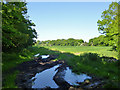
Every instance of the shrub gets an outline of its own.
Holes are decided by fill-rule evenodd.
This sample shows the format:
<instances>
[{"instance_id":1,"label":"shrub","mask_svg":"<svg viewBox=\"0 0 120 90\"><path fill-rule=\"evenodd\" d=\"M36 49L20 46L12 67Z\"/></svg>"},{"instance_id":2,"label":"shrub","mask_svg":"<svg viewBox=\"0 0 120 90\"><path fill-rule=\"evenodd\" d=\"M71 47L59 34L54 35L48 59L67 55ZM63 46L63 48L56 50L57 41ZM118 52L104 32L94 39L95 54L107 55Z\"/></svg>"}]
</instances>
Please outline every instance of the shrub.
<instances>
[{"instance_id":1,"label":"shrub","mask_svg":"<svg viewBox=\"0 0 120 90\"><path fill-rule=\"evenodd\" d=\"M85 60L95 61L100 59L100 58L97 53L85 53L79 57L83 57L81 58Z\"/></svg>"}]
</instances>

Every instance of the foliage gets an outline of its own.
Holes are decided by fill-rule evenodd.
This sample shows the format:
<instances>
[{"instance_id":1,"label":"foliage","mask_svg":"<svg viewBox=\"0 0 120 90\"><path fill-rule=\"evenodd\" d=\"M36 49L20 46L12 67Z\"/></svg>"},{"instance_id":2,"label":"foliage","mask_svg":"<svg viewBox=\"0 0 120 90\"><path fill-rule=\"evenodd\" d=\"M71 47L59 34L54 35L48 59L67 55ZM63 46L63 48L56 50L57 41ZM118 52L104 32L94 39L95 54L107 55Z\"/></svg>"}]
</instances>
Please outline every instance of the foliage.
<instances>
[{"instance_id":1,"label":"foliage","mask_svg":"<svg viewBox=\"0 0 120 90\"><path fill-rule=\"evenodd\" d=\"M99 60L99 57L97 53L85 53L81 55L86 56L83 58L86 58L85 61L86 59L87 61L87 57L90 61L94 61Z\"/></svg>"},{"instance_id":2,"label":"foliage","mask_svg":"<svg viewBox=\"0 0 120 90\"><path fill-rule=\"evenodd\" d=\"M99 35L101 36L90 39L88 44L90 45L88 46L111 46L111 44L109 44L108 40L109 42L108 37L107 39L105 35Z\"/></svg>"},{"instance_id":3,"label":"foliage","mask_svg":"<svg viewBox=\"0 0 120 90\"><path fill-rule=\"evenodd\" d=\"M102 15L101 16L102 20L98 20L97 24L98 22L98 28L99 32L106 35L106 38L108 38L109 45L116 46L118 47L118 34L119 36L118 27L118 17L119 19L118 15L119 17L118 12L118 8L120 5L116 2L112 2L109 6L108 10L103 11Z\"/></svg>"},{"instance_id":4,"label":"foliage","mask_svg":"<svg viewBox=\"0 0 120 90\"><path fill-rule=\"evenodd\" d=\"M2 8L2 44L3 52L14 51L18 51L22 50L22 49L32 45L35 41L34 42L33 38L37 38L37 34L35 30L31 27L36 25L30 21L26 15L27 11L26 4L28 3L22 2L8 2L4 3L3 1Z\"/></svg>"},{"instance_id":5,"label":"foliage","mask_svg":"<svg viewBox=\"0 0 120 90\"><path fill-rule=\"evenodd\" d=\"M37 41L37 44L40 44L42 46L79 46L83 43L85 42L81 39L77 39L69 38L70 39L65 40L67 39L61 39L53 40L41 41L43 42Z\"/></svg>"}]
</instances>

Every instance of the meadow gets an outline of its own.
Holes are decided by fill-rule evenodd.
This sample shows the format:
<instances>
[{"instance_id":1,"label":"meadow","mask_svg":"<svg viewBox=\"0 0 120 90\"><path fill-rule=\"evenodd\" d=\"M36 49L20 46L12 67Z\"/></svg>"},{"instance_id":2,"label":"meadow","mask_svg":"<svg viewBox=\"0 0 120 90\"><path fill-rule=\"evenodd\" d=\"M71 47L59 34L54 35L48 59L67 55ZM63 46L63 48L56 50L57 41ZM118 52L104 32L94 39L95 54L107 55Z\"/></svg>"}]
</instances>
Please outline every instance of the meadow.
<instances>
[{"instance_id":1,"label":"meadow","mask_svg":"<svg viewBox=\"0 0 120 90\"><path fill-rule=\"evenodd\" d=\"M55 50L56 52L56 50L61 52L64 53L62 52L67 52L77 55L79 55L83 53L87 53L91 52L92 53L96 53L100 56L114 57L114 58L118 59L118 53L116 51L112 51L112 47L108 46L45 46L43 47L47 48L51 50Z\"/></svg>"}]
</instances>

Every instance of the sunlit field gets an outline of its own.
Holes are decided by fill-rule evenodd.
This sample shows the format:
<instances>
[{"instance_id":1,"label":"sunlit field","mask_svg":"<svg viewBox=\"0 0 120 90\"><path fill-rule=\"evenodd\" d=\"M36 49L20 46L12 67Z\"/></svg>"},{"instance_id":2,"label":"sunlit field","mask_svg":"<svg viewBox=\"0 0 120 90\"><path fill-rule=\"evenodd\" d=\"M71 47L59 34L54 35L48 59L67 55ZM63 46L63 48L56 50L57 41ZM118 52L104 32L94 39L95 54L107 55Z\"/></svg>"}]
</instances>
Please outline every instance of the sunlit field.
<instances>
[{"instance_id":1,"label":"sunlit field","mask_svg":"<svg viewBox=\"0 0 120 90\"><path fill-rule=\"evenodd\" d=\"M115 51L111 51L112 47L108 46L45 46L45 48L48 48L52 50L57 50L61 52L67 52L72 53L76 55L80 55L82 53L91 52L92 53L96 53L100 55L100 56L104 56L117 58L118 57L118 53Z\"/></svg>"}]
</instances>

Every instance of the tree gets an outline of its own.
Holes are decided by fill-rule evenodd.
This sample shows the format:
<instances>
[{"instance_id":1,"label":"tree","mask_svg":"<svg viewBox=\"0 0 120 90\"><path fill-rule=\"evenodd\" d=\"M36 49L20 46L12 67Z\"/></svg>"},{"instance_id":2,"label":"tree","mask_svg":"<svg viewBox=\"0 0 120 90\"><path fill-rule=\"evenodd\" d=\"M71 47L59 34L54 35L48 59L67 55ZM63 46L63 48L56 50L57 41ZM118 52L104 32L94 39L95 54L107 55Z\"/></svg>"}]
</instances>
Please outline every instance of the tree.
<instances>
[{"instance_id":1,"label":"tree","mask_svg":"<svg viewBox=\"0 0 120 90\"><path fill-rule=\"evenodd\" d=\"M109 6L108 10L103 11L102 16L101 15L102 20L98 20L97 24L98 22L98 29L100 33L105 34L106 38L108 38L108 41L110 45L118 47L118 38L119 34L118 29L118 6L120 6L117 2L112 2Z\"/></svg>"},{"instance_id":2,"label":"tree","mask_svg":"<svg viewBox=\"0 0 120 90\"><path fill-rule=\"evenodd\" d=\"M109 39L104 35L100 35L99 37L95 37L89 40L89 41L88 45L91 46L111 46L110 42L109 44Z\"/></svg>"},{"instance_id":3,"label":"tree","mask_svg":"<svg viewBox=\"0 0 120 90\"><path fill-rule=\"evenodd\" d=\"M27 47L33 45L35 42L34 38L37 38L37 34L36 30L31 27L36 25L32 22L32 21L28 19L28 16L26 16L27 12L26 4L28 3L22 2L8 2L4 3L3 1L2 8L2 44L3 52L13 51L18 50L16 51L21 51L22 49Z\"/></svg>"}]
</instances>

